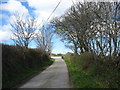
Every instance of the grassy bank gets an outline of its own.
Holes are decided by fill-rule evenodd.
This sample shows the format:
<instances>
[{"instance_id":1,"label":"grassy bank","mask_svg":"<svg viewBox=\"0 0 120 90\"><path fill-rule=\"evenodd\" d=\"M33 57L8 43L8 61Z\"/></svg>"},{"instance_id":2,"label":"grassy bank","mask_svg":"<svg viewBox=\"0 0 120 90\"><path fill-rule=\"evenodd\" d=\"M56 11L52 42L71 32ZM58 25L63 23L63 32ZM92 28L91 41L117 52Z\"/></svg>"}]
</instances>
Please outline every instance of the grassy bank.
<instances>
[{"instance_id":1,"label":"grassy bank","mask_svg":"<svg viewBox=\"0 0 120 90\"><path fill-rule=\"evenodd\" d=\"M64 58L66 59L64 59L68 67L69 72L71 81L72 83L73 88L105 88L106 87L104 83L102 82L100 82L100 78L95 77L91 75L91 72L93 68L92 66L89 70L83 71L85 70L83 70L77 65L73 62L72 62L68 59Z\"/></svg>"},{"instance_id":2,"label":"grassy bank","mask_svg":"<svg viewBox=\"0 0 120 90\"><path fill-rule=\"evenodd\" d=\"M20 48L15 46L2 45L2 88L11 88L15 86L24 80L30 77L35 74L36 74L44 69L48 66L52 64L54 61L53 59L49 58L49 55L45 52L41 51L37 49L27 49L25 50L24 48Z\"/></svg>"},{"instance_id":3,"label":"grassy bank","mask_svg":"<svg viewBox=\"0 0 120 90\"><path fill-rule=\"evenodd\" d=\"M62 56L64 54L52 54L52 56Z\"/></svg>"},{"instance_id":4,"label":"grassy bank","mask_svg":"<svg viewBox=\"0 0 120 90\"><path fill-rule=\"evenodd\" d=\"M117 60L117 58L113 60L108 57L106 57L102 58L98 56L95 58L93 58L94 55L90 53L84 53L80 55L76 55L69 53L64 56L64 59L68 67L69 72L71 81L73 85L74 88L119 88L120 86L120 82L119 78L120 74L119 64L117 64L119 60L118 58Z\"/></svg>"}]
</instances>

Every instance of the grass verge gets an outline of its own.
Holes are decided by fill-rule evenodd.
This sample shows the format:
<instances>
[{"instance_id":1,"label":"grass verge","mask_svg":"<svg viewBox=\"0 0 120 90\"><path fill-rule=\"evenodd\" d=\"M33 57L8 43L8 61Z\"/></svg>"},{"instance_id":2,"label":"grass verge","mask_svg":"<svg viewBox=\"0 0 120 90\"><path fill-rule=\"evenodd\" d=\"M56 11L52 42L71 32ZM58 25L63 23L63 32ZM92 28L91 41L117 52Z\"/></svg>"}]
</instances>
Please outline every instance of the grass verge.
<instances>
[{"instance_id":1,"label":"grass verge","mask_svg":"<svg viewBox=\"0 0 120 90\"><path fill-rule=\"evenodd\" d=\"M17 75L14 76L14 80L5 82L2 87L5 88L16 88L17 87L26 81L31 78L45 69L52 64L55 60L51 58L48 62L46 62L43 64L34 68L29 68L25 69L22 73L21 71L21 74Z\"/></svg>"},{"instance_id":2,"label":"grass verge","mask_svg":"<svg viewBox=\"0 0 120 90\"><path fill-rule=\"evenodd\" d=\"M92 75L91 74L92 71L94 67L92 67L86 70L82 70L78 65L68 59L64 58L66 59L64 59L68 67L68 69L70 76L69 74L70 78L73 88L106 88L105 84L101 81L103 79L94 76Z\"/></svg>"}]
</instances>

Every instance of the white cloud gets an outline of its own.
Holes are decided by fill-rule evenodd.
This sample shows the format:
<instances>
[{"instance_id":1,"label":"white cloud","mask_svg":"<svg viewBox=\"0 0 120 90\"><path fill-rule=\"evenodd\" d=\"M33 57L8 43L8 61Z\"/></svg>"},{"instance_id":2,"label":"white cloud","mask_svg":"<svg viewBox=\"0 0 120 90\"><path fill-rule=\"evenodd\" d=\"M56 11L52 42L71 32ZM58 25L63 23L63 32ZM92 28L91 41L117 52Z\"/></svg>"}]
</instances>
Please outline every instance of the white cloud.
<instances>
[{"instance_id":1,"label":"white cloud","mask_svg":"<svg viewBox=\"0 0 120 90\"><path fill-rule=\"evenodd\" d=\"M51 14L53 10L56 6L58 4L59 0L38 0L40 1L36 0L27 0L28 3L30 7L34 8L35 10L33 11L35 15L36 15L38 20L41 24L42 25L50 15ZM20 1L16 0L9 0L8 2L3 4L3 2L0 6L0 9L7 11L11 13L11 16L7 17L7 15L0 15L0 18L5 18L11 22L14 20L13 13L18 12L20 15L25 14L29 14L28 9L24 6L22 5ZM72 0L62 0L62 1L56 10L53 14L51 18L50 18L51 20L53 16L59 16L63 14L66 10L67 9L73 4L72 1ZM1 26L0 35L0 40L5 40L10 38L12 34L11 33L9 30L10 26L7 22L7 25ZM74 2L79 1L77 0L73 0Z\"/></svg>"},{"instance_id":2,"label":"white cloud","mask_svg":"<svg viewBox=\"0 0 120 90\"><path fill-rule=\"evenodd\" d=\"M9 32L7 31L0 31L0 41L6 40L10 38Z\"/></svg>"},{"instance_id":3,"label":"white cloud","mask_svg":"<svg viewBox=\"0 0 120 90\"><path fill-rule=\"evenodd\" d=\"M24 6L22 5L20 1L13 0L9 0L8 2L0 5L0 8L3 10L8 11L13 14L13 13L18 12L21 14L28 14L28 9Z\"/></svg>"},{"instance_id":4,"label":"white cloud","mask_svg":"<svg viewBox=\"0 0 120 90\"><path fill-rule=\"evenodd\" d=\"M53 10L56 6L60 0L39 0L41 1L35 0L28 0L28 3L30 7L35 8L35 12L34 10L35 15L39 17L40 18L41 18L45 21L46 21L48 17L49 17ZM64 14L65 11L72 5L73 5L72 0L62 0L62 1L54 13L51 18L51 20L53 16L59 16L63 14ZM74 2L81 1L83 0L76 0L78 1L74 0L73 0Z\"/></svg>"},{"instance_id":5,"label":"white cloud","mask_svg":"<svg viewBox=\"0 0 120 90\"><path fill-rule=\"evenodd\" d=\"M41 24L46 20L47 20L47 19L50 15L53 9L54 9L58 2L58 0L39 0L41 1L35 0L28 0L28 3L30 7L35 8L34 13L38 18L38 20L39 20Z\"/></svg>"},{"instance_id":6,"label":"white cloud","mask_svg":"<svg viewBox=\"0 0 120 90\"><path fill-rule=\"evenodd\" d=\"M10 39L10 38L12 34L10 30L11 26L8 24L9 25L0 26L0 30L1 28L0 33L0 41L4 41L5 40Z\"/></svg>"}]
</instances>

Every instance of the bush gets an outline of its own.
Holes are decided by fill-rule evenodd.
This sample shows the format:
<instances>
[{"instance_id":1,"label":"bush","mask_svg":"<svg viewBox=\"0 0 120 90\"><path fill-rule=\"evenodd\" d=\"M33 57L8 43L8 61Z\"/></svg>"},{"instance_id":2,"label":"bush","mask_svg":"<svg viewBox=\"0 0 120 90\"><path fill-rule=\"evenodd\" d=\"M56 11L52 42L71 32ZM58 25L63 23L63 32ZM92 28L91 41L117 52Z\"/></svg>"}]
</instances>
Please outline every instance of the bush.
<instances>
[{"instance_id":1,"label":"bush","mask_svg":"<svg viewBox=\"0 0 120 90\"><path fill-rule=\"evenodd\" d=\"M87 69L92 62L93 64L94 59L93 54L86 52L84 53L83 53L80 55L75 55L71 53L69 53L65 55L67 58L80 66L80 68Z\"/></svg>"},{"instance_id":2,"label":"bush","mask_svg":"<svg viewBox=\"0 0 120 90\"><path fill-rule=\"evenodd\" d=\"M26 49L14 46L2 45L2 82L3 88L5 87L10 88L6 86L7 84L9 87L9 83L10 85L12 80L13 81L17 79L17 76L21 74L22 73L30 72L29 71L29 70L37 67L41 67L47 62L50 60L48 55L47 54L47 53L39 51L41 50L33 49Z\"/></svg>"},{"instance_id":3,"label":"bush","mask_svg":"<svg viewBox=\"0 0 120 90\"><path fill-rule=\"evenodd\" d=\"M102 83L98 81L100 80L96 80L98 79L96 78L90 74L94 71L91 70L94 69L90 67L85 70L84 70L80 68L80 64L76 63L74 63L74 62L70 60L65 56L64 59L68 67L69 72L70 76L70 80L73 82L71 82L73 86L73 88L103 88L106 86Z\"/></svg>"},{"instance_id":4,"label":"bush","mask_svg":"<svg viewBox=\"0 0 120 90\"><path fill-rule=\"evenodd\" d=\"M76 64L76 67L80 67L78 68L82 71L80 72L84 72L91 76L93 76L93 80L94 78L99 79L97 80L105 84L107 86L105 87L116 88L120 88L120 78L119 80L120 74L120 61L119 57L102 56L98 56L91 53L85 52L87 53L84 53L80 55L76 55L69 53L64 56L64 58L68 60L72 63Z\"/></svg>"},{"instance_id":5,"label":"bush","mask_svg":"<svg viewBox=\"0 0 120 90\"><path fill-rule=\"evenodd\" d=\"M120 60L111 58L107 57L109 56L100 57L100 55L98 59L97 57L94 62L95 68L94 74L99 77L103 77L104 82L106 82L107 86L111 88L119 88L120 86L120 79L119 81L120 73L120 68L118 64L120 61Z\"/></svg>"}]
</instances>

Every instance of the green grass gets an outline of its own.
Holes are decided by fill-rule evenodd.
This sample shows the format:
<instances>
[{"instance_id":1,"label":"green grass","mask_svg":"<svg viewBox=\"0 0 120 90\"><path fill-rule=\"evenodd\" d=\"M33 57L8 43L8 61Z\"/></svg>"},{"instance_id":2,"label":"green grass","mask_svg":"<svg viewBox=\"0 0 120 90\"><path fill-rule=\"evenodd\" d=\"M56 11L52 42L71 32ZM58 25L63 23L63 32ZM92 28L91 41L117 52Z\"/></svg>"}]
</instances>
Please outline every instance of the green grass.
<instances>
[{"instance_id":1,"label":"green grass","mask_svg":"<svg viewBox=\"0 0 120 90\"><path fill-rule=\"evenodd\" d=\"M44 65L43 63L41 67L41 65L34 68L29 68L25 69L22 73L21 71L21 74L13 76L15 77L14 80L5 82L5 84L4 82L2 87L5 88L11 88L15 86L25 79L32 76L32 75L37 73L43 70L48 66L52 64L55 60L54 59L50 59L49 61L44 63Z\"/></svg>"},{"instance_id":2,"label":"green grass","mask_svg":"<svg viewBox=\"0 0 120 90\"><path fill-rule=\"evenodd\" d=\"M64 54L52 54L52 56L62 56Z\"/></svg>"},{"instance_id":3,"label":"green grass","mask_svg":"<svg viewBox=\"0 0 120 90\"><path fill-rule=\"evenodd\" d=\"M95 67L90 67L90 68L86 70L82 70L78 65L68 59L64 58L66 59L64 59L68 67L69 73L70 73L70 77L73 88L106 88L106 87L103 82L100 81L100 78L98 78L94 76L91 74L94 68Z\"/></svg>"}]
</instances>

